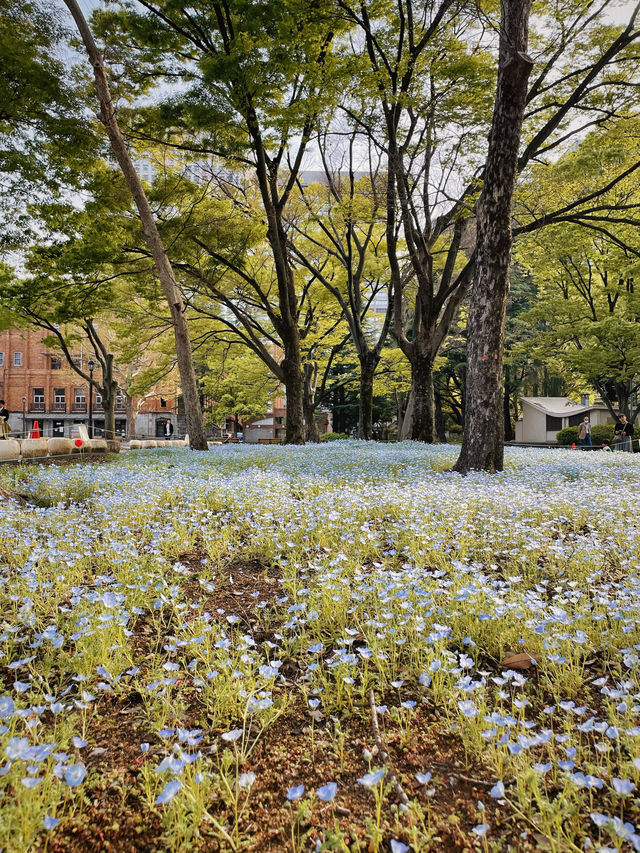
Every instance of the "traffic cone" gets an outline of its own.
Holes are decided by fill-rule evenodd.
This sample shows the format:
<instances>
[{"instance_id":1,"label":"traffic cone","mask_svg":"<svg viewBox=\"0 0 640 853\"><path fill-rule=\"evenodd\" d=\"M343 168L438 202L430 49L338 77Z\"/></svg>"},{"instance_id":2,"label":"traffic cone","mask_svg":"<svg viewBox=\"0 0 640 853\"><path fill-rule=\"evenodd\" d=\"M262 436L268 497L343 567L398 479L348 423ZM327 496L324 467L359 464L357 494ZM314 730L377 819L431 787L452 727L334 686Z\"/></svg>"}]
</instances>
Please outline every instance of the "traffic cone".
<instances>
[{"instance_id":1,"label":"traffic cone","mask_svg":"<svg viewBox=\"0 0 640 853\"><path fill-rule=\"evenodd\" d=\"M32 438L40 438L39 422L35 419L31 435Z\"/></svg>"},{"instance_id":2,"label":"traffic cone","mask_svg":"<svg viewBox=\"0 0 640 853\"><path fill-rule=\"evenodd\" d=\"M572 444L572 449L574 450L576 449L576 445L574 441Z\"/></svg>"}]
</instances>

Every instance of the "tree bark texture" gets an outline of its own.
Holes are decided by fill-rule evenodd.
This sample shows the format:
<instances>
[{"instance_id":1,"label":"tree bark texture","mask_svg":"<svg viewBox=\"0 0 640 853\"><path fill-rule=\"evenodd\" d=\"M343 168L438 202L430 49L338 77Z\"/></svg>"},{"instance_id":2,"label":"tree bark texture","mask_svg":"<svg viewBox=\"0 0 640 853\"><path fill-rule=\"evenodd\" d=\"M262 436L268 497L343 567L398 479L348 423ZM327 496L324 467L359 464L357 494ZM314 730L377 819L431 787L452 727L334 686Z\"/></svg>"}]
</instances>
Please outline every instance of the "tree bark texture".
<instances>
[{"instance_id":1,"label":"tree bark texture","mask_svg":"<svg viewBox=\"0 0 640 853\"><path fill-rule=\"evenodd\" d=\"M208 450L200 401L198 385L193 364L189 331L175 277L156 225L155 218L120 131L114 111L102 58L86 21L76 0L63 0L74 20L83 41L93 69L100 106L100 117L107 131L112 149L121 169L139 213L145 241L151 255L170 310L174 332L176 353L191 449Z\"/></svg>"},{"instance_id":2,"label":"tree bark texture","mask_svg":"<svg viewBox=\"0 0 640 853\"><path fill-rule=\"evenodd\" d=\"M305 423L305 429L304 433L306 441L319 444L320 438L318 425L315 417L317 405L316 398L317 364L305 363L304 370L303 411Z\"/></svg>"},{"instance_id":3,"label":"tree bark texture","mask_svg":"<svg viewBox=\"0 0 640 853\"><path fill-rule=\"evenodd\" d=\"M359 356L360 368L358 424L358 438L365 440L372 440L373 405L373 392L375 372L381 357L374 351L368 351Z\"/></svg>"},{"instance_id":4,"label":"tree bark texture","mask_svg":"<svg viewBox=\"0 0 640 853\"><path fill-rule=\"evenodd\" d=\"M445 422L442 410L442 401L441 396L436 390L434 394L435 410L435 425L437 438L442 443L447 443L447 438L445 426Z\"/></svg>"},{"instance_id":5,"label":"tree bark texture","mask_svg":"<svg viewBox=\"0 0 640 853\"><path fill-rule=\"evenodd\" d=\"M433 367L434 362L431 356L422 356L415 352L411 365L413 403L411 439L432 444L435 440L435 409Z\"/></svg>"},{"instance_id":6,"label":"tree bark texture","mask_svg":"<svg viewBox=\"0 0 640 853\"><path fill-rule=\"evenodd\" d=\"M518 152L529 77L533 63L527 54L528 26L532 0L502 0L497 88L485 170L485 178L477 213L477 256L467 328L468 345L467 350L465 427L461 452L454 469L462 473L472 470L498 471L503 469L504 447L504 417L502 409L503 346L512 241L511 210L516 174Z\"/></svg>"}]
</instances>

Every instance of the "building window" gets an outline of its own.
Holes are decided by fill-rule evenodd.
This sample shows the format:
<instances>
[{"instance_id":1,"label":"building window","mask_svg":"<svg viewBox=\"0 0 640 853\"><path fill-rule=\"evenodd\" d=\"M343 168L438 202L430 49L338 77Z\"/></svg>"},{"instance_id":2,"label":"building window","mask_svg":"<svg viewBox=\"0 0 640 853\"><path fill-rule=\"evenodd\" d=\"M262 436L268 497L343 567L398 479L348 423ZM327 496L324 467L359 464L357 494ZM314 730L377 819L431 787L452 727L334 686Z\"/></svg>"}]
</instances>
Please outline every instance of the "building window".
<instances>
[{"instance_id":1,"label":"building window","mask_svg":"<svg viewBox=\"0 0 640 853\"><path fill-rule=\"evenodd\" d=\"M14 351L13 358L13 362L14 366L22 366L22 352L20 351Z\"/></svg>"},{"instance_id":2,"label":"building window","mask_svg":"<svg viewBox=\"0 0 640 853\"><path fill-rule=\"evenodd\" d=\"M62 363L61 358L57 357L51 357L51 365L50 363L51 370L60 370L62 367Z\"/></svg>"},{"instance_id":3,"label":"building window","mask_svg":"<svg viewBox=\"0 0 640 853\"><path fill-rule=\"evenodd\" d=\"M44 393L44 388L33 388L33 403L36 405L40 404L44 405L45 398Z\"/></svg>"},{"instance_id":4,"label":"building window","mask_svg":"<svg viewBox=\"0 0 640 853\"><path fill-rule=\"evenodd\" d=\"M562 419L563 418L549 415L546 415L546 432L556 432L562 429Z\"/></svg>"},{"instance_id":5,"label":"building window","mask_svg":"<svg viewBox=\"0 0 640 853\"><path fill-rule=\"evenodd\" d=\"M579 426L579 424L583 422L586 413L580 413L580 414L569 416L568 426Z\"/></svg>"},{"instance_id":6,"label":"building window","mask_svg":"<svg viewBox=\"0 0 640 853\"><path fill-rule=\"evenodd\" d=\"M77 368L82 369L82 357L80 356L76 356L72 358L72 364Z\"/></svg>"},{"instance_id":7,"label":"building window","mask_svg":"<svg viewBox=\"0 0 640 853\"><path fill-rule=\"evenodd\" d=\"M160 406L161 408L165 408L167 407L167 403L166 399L162 398L160 398Z\"/></svg>"},{"instance_id":8,"label":"building window","mask_svg":"<svg viewBox=\"0 0 640 853\"><path fill-rule=\"evenodd\" d=\"M0 366L3 366L4 364L4 352L0 351Z\"/></svg>"},{"instance_id":9,"label":"building window","mask_svg":"<svg viewBox=\"0 0 640 853\"><path fill-rule=\"evenodd\" d=\"M84 388L74 388L74 402L77 406L86 404L86 392Z\"/></svg>"},{"instance_id":10,"label":"building window","mask_svg":"<svg viewBox=\"0 0 640 853\"><path fill-rule=\"evenodd\" d=\"M66 394L64 388L54 388L54 406L58 407L60 406L64 407L66 403Z\"/></svg>"}]
</instances>

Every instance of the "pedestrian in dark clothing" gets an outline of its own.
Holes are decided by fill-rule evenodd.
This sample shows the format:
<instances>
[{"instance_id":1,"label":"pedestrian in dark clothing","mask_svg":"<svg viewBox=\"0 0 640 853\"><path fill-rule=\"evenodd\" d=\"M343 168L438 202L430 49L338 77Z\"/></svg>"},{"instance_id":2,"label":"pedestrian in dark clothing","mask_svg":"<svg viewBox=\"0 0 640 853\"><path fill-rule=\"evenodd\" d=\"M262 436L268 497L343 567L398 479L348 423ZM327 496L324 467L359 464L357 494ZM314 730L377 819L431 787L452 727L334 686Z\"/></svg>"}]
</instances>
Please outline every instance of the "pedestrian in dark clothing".
<instances>
[{"instance_id":1,"label":"pedestrian in dark clothing","mask_svg":"<svg viewBox=\"0 0 640 853\"><path fill-rule=\"evenodd\" d=\"M617 423L614 429L614 445L616 450L628 452L633 452L632 439L634 432L633 424L629 423L625 415L621 414Z\"/></svg>"},{"instance_id":2,"label":"pedestrian in dark clothing","mask_svg":"<svg viewBox=\"0 0 640 853\"><path fill-rule=\"evenodd\" d=\"M5 401L0 399L0 439L8 439L9 433L9 412L5 405Z\"/></svg>"}]
</instances>

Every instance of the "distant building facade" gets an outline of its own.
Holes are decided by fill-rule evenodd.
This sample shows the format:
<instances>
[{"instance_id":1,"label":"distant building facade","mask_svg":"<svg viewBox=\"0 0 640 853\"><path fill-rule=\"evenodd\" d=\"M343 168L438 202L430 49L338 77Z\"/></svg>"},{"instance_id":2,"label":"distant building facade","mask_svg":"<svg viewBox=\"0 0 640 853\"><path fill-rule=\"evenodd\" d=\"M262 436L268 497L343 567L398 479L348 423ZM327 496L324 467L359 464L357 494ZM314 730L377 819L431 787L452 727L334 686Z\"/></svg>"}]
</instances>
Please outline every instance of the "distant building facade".
<instances>
[{"instance_id":1,"label":"distant building facade","mask_svg":"<svg viewBox=\"0 0 640 853\"><path fill-rule=\"evenodd\" d=\"M517 421L515 432L517 442L532 443L544 443L555 442L557 432L569 426L578 426L587 414L593 427L598 424L613 424L614 420L606 406L601 403L589 403L589 395L583 395L581 403L577 404L568 397L521 397L522 417Z\"/></svg>"},{"instance_id":2,"label":"distant building facade","mask_svg":"<svg viewBox=\"0 0 640 853\"><path fill-rule=\"evenodd\" d=\"M63 356L47 348L42 342L44 334L41 330L26 330L10 329L0 333L0 399L4 399L10 412L9 425L13 435L29 434L37 423L41 434L47 436L71 437L76 434L78 424L89 425L89 384L73 371ZM129 399L123 391L117 391L115 408L115 429L117 438L135 434L143 436L161 437L165 435L167 421L171 421L176 436L181 432L181 417L177 414L176 397L151 396L143 399ZM92 406L94 434L103 436L105 428L104 410L101 396L94 383ZM72 355L85 372L90 355L81 349Z\"/></svg>"}]
</instances>

